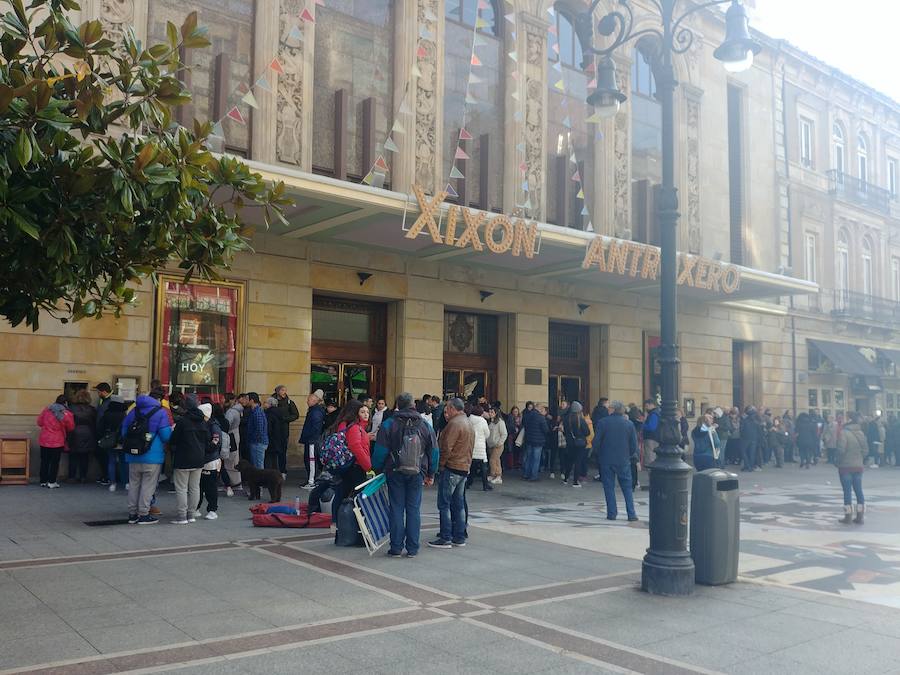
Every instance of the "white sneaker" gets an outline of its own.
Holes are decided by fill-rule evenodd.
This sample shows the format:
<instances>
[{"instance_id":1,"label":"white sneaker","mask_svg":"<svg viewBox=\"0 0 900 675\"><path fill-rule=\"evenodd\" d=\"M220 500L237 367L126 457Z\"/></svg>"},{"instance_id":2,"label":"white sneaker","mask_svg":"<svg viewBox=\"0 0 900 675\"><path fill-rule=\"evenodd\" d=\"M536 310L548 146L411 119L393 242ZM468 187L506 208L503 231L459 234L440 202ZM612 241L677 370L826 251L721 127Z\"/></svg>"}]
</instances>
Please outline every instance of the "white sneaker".
<instances>
[{"instance_id":1,"label":"white sneaker","mask_svg":"<svg viewBox=\"0 0 900 675\"><path fill-rule=\"evenodd\" d=\"M58 482L55 482L47 484L47 488L51 489L55 489L60 487L59 483Z\"/></svg>"},{"instance_id":2,"label":"white sneaker","mask_svg":"<svg viewBox=\"0 0 900 675\"><path fill-rule=\"evenodd\" d=\"M130 483L126 483L125 488L125 489L127 492L130 488Z\"/></svg>"},{"instance_id":3,"label":"white sneaker","mask_svg":"<svg viewBox=\"0 0 900 675\"><path fill-rule=\"evenodd\" d=\"M226 497L233 497L234 495L234 491L231 486L227 486L225 492Z\"/></svg>"},{"instance_id":4,"label":"white sneaker","mask_svg":"<svg viewBox=\"0 0 900 675\"><path fill-rule=\"evenodd\" d=\"M316 484L312 483L308 483L306 484L301 486L301 489L310 490L314 488Z\"/></svg>"},{"instance_id":5,"label":"white sneaker","mask_svg":"<svg viewBox=\"0 0 900 675\"><path fill-rule=\"evenodd\" d=\"M110 483L110 485L108 487L108 491L112 493L116 492L117 487L116 483Z\"/></svg>"},{"instance_id":6,"label":"white sneaker","mask_svg":"<svg viewBox=\"0 0 900 675\"><path fill-rule=\"evenodd\" d=\"M49 484L45 482L41 482L43 483L40 483L40 487L42 487L46 488L48 485Z\"/></svg>"},{"instance_id":7,"label":"white sneaker","mask_svg":"<svg viewBox=\"0 0 900 675\"><path fill-rule=\"evenodd\" d=\"M549 474L549 478L551 479L554 479L556 477L554 472L552 472Z\"/></svg>"},{"instance_id":8,"label":"white sneaker","mask_svg":"<svg viewBox=\"0 0 900 675\"><path fill-rule=\"evenodd\" d=\"M194 517L190 517L187 519L187 523L194 523L196 522L196 518Z\"/></svg>"},{"instance_id":9,"label":"white sneaker","mask_svg":"<svg viewBox=\"0 0 900 675\"><path fill-rule=\"evenodd\" d=\"M195 510L189 517L189 521L191 519L195 519L203 517L202 516L202 514L199 510Z\"/></svg>"},{"instance_id":10,"label":"white sneaker","mask_svg":"<svg viewBox=\"0 0 900 675\"><path fill-rule=\"evenodd\" d=\"M192 521L190 521L187 519L183 519L179 520L174 520L170 521L171 524L182 525L187 524Z\"/></svg>"},{"instance_id":11,"label":"white sneaker","mask_svg":"<svg viewBox=\"0 0 900 675\"><path fill-rule=\"evenodd\" d=\"M211 511L206 514L205 519L208 520L215 520L219 517L215 511Z\"/></svg>"},{"instance_id":12,"label":"white sneaker","mask_svg":"<svg viewBox=\"0 0 900 675\"><path fill-rule=\"evenodd\" d=\"M287 480L287 474L285 473L280 474L282 475L283 480Z\"/></svg>"},{"instance_id":13,"label":"white sneaker","mask_svg":"<svg viewBox=\"0 0 900 675\"><path fill-rule=\"evenodd\" d=\"M493 483L496 485L501 485L502 483L503 482L501 477L498 477L494 479Z\"/></svg>"}]
</instances>

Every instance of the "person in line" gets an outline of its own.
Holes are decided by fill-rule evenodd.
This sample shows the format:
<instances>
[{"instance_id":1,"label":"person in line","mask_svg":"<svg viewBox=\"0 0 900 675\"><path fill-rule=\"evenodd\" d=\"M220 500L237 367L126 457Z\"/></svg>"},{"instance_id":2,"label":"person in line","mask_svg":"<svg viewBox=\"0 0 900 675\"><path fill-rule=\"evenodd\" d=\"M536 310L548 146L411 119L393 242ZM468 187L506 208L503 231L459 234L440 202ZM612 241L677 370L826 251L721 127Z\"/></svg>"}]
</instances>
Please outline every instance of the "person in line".
<instances>
[{"instance_id":1,"label":"person in line","mask_svg":"<svg viewBox=\"0 0 900 675\"><path fill-rule=\"evenodd\" d=\"M557 466L561 476L568 459L568 454L562 421L563 410L561 405L559 411L556 415L548 413L546 417L548 424L548 432L545 443L545 467L548 471L550 480L556 478ZM568 410L568 403L565 408Z\"/></svg>"},{"instance_id":2,"label":"person in line","mask_svg":"<svg viewBox=\"0 0 900 675\"><path fill-rule=\"evenodd\" d=\"M821 434L821 442L825 449L826 453L826 462L833 465L836 461L837 447L837 425L835 419L831 414L827 412L823 414L823 424Z\"/></svg>"},{"instance_id":3,"label":"person in line","mask_svg":"<svg viewBox=\"0 0 900 675\"><path fill-rule=\"evenodd\" d=\"M287 479L287 449L290 436L290 425L300 418L299 412L295 403L289 396L285 385L277 385L274 391L274 397L277 402L276 410L278 414L278 444L275 452L278 470L282 473L283 479Z\"/></svg>"},{"instance_id":4,"label":"person in line","mask_svg":"<svg viewBox=\"0 0 900 675\"><path fill-rule=\"evenodd\" d=\"M658 410L655 399L650 398L644 401L645 409L645 415L642 423L643 445L643 458L642 463L645 470L656 461L656 450L659 446L659 425L660 419Z\"/></svg>"},{"instance_id":5,"label":"person in line","mask_svg":"<svg viewBox=\"0 0 900 675\"><path fill-rule=\"evenodd\" d=\"M467 479L466 490L472 486L476 472L481 476L483 491L491 491L493 487L488 479L489 474L487 462L487 442L490 432L487 422L484 417L484 411L481 405L474 405L469 409L467 417L474 434L474 442L471 468Z\"/></svg>"},{"instance_id":6,"label":"person in line","mask_svg":"<svg viewBox=\"0 0 900 675\"><path fill-rule=\"evenodd\" d=\"M324 432L326 411L322 404L324 397L324 393L320 388L307 396L307 413L298 442L304 446L304 463L308 473L307 482L303 489L314 489L315 481L317 462L317 456L316 451Z\"/></svg>"},{"instance_id":7,"label":"person in line","mask_svg":"<svg viewBox=\"0 0 900 675\"><path fill-rule=\"evenodd\" d=\"M797 443L799 448L800 458L800 468L810 468L818 443L816 423L808 413L804 412L797 416L795 427L797 435Z\"/></svg>"},{"instance_id":8,"label":"person in line","mask_svg":"<svg viewBox=\"0 0 900 675\"><path fill-rule=\"evenodd\" d=\"M467 479L471 465L475 441L475 434L465 415L465 405L461 398L452 398L445 406L445 416L447 423L439 439L438 484L437 507L439 511L440 525L439 537L427 543L431 547L441 549L466 546L465 492ZM541 413L537 412L538 416L543 419Z\"/></svg>"},{"instance_id":9,"label":"person in line","mask_svg":"<svg viewBox=\"0 0 900 675\"><path fill-rule=\"evenodd\" d=\"M338 511L341 503L352 491L358 485L365 482L367 473L372 467L369 437L367 431L370 415L369 409L360 400L351 400L344 407L333 426L327 430L327 434L344 432L347 447L353 455L354 461L350 466L336 473L340 480L337 484L333 483L334 497L332 504L332 519L336 524Z\"/></svg>"},{"instance_id":10,"label":"person in line","mask_svg":"<svg viewBox=\"0 0 900 675\"><path fill-rule=\"evenodd\" d=\"M776 462L776 468L783 468L785 456L785 452L790 443L790 439L789 435L785 429L782 419L777 416L773 418L772 425L768 433L768 442L774 453Z\"/></svg>"},{"instance_id":11,"label":"person in line","mask_svg":"<svg viewBox=\"0 0 900 675\"><path fill-rule=\"evenodd\" d=\"M379 395L376 400L374 411L372 413L370 423L370 434L373 441L377 438L377 434L384 419L384 415L387 407L385 398Z\"/></svg>"},{"instance_id":12,"label":"person in line","mask_svg":"<svg viewBox=\"0 0 900 675\"><path fill-rule=\"evenodd\" d=\"M695 468L697 472L718 467L721 450L721 441L718 435L713 413L705 413L698 421L691 433L691 437L694 447L693 455Z\"/></svg>"},{"instance_id":13,"label":"person in line","mask_svg":"<svg viewBox=\"0 0 900 675\"><path fill-rule=\"evenodd\" d=\"M73 415L75 423L75 427L69 434L67 441L69 456L68 476L70 481L83 483L87 482L90 459L96 452L96 410L91 404L91 396L88 390L82 389L74 393L69 409Z\"/></svg>"},{"instance_id":14,"label":"person in line","mask_svg":"<svg viewBox=\"0 0 900 675\"><path fill-rule=\"evenodd\" d=\"M66 443L67 436L75 427L74 417L71 411L66 407L66 396L61 394L56 398L55 402L46 407L37 418L36 423L40 430L39 438L40 454L40 486L55 489L60 487L57 481L60 459Z\"/></svg>"},{"instance_id":15,"label":"person in line","mask_svg":"<svg viewBox=\"0 0 900 675\"><path fill-rule=\"evenodd\" d=\"M95 454L100 470L100 476L97 481L98 485L108 487L111 481L115 482L115 475L110 476L108 472L109 466L109 458L111 449L102 447L100 442L106 433L107 427L104 423L104 417L108 409L112 392L111 386L107 382L102 382L93 387L98 394L98 402L96 408L96 437L98 442Z\"/></svg>"},{"instance_id":16,"label":"person in line","mask_svg":"<svg viewBox=\"0 0 900 675\"><path fill-rule=\"evenodd\" d=\"M263 408L267 423L267 430L269 443L266 449L264 464L265 468L275 470L278 466L278 454L281 452L282 446L286 449L288 440L287 436L282 436L282 427L281 418L278 409L278 401L274 396L270 396L263 401Z\"/></svg>"},{"instance_id":17,"label":"person in line","mask_svg":"<svg viewBox=\"0 0 900 675\"><path fill-rule=\"evenodd\" d=\"M501 460L508 438L507 422L497 408L492 407L486 413L489 431L487 442L490 469L488 479L491 484L496 485L502 484L502 464Z\"/></svg>"},{"instance_id":18,"label":"person in line","mask_svg":"<svg viewBox=\"0 0 900 675\"><path fill-rule=\"evenodd\" d=\"M325 410L325 415L323 423L323 429L328 429L335 425L337 421L341 411L337 403L334 399L328 399L324 402Z\"/></svg>"},{"instance_id":19,"label":"person in line","mask_svg":"<svg viewBox=\"0 0 900 675\"><path fill-rule=\"evenodd\" d=\"M526 405L526 411L523 417L523 426L525 430L525 455L522 479L530 481L539 481L540 464L545 441L549 428L544 414L530 400Z\"/></svg>"},{"instance_id":20,"label":"person in line","mask_svg":"<svg viewBox=\"0 0 900 675\"><path fill-rule=\"evenodd\" d=\"M865 501L862 486L862 480L868 448L867 438L860 425L860 415L853 411L849 416L849 421L842 429L838 442L837 466L844 499L844 517L839 522L846 524L853 522L860 524L864 523ZM854 492L856 497L856 517L853 516L853 496Z\"/></svg>"},{"instance_id":21,"label":"person in line","mask_svg":"<svg viewBox=\"0 0 900 675\"><path fill-rule=\"evenodd\" d=\"M229 444L230 448L229 455L223 461L223 469L222 473L223 481L226 487L225 492L226 497L232 497L236 491L242 491L240 472L236 468L240 458L239 450L241 442L241 423L243 412L243 407L233 393L225 393L224 416L228 426L223 429L229 437Z\"/></svg>"},{"instance_id":22,"label":"person in line","mask_svg":"<svg viewBox=\"0 0 900 675\"><path fill-rule=\"evenodd\" d=\"M249 421L251 409L248 393L239 393L237 400L242 408L242 415L239 427L239 459L244 459L252 464L253 462L250 450L247 428Z\"/></svg>"},{"instance_id":23,"label":"person in line","mask_svg":"<svg viewBox=\"0 0 900 675\"><path fill-rule=\"evenodd\" d=\"M864 427L864 432L866 436L869 448L869 454L872 459L870 467L877 469L883 462L883 444L884 438L880 415L868 420ZM77 414L76 416L76 425L77 423Z\"/></svg>"},{"instance_id":24,"label":"person in line","mask_svg":"<svg viewBox=\"0 0 900 675\"><path fill-rule=\"evenodd\" d=\"M593 428L595 435L601 420L609 415L609 401L607 397L601 397L591 413ZM633 476L633 483L636 490L637 485L637 466L635 465L632 470ZM601 481L601 475L599 469L599 459L598 461L598 471L592 480L597 481Z\"/></svg>"},{"instance_id":25,"label":"person in line","mask_svg":"<svg viewBox=\"0 0 900 675\"><path fill-rule=\"evenodd\" d=\"M506 467L508 470L521 468L521 459L522 447L516 443L522 428L522 416L518 406L513 406L505 418L505 422L507 430L507 437L505 457Z\"/></svg>"},{"instance_id":26,"label":"person in line","mask_svg":"<svg viewBox=\"0 0 900 675\"><path fill-rule=\"evenodd\" d=\"M758 441L758 426L755 422L756 409L752 406L747 406L744 414L741 419L740 430L741 447L743 463L742 468L742 472L750 472L754 471L754 467L756 455L756 449Z\"/></svg>"},{"instance_id":27,"label":"person in line","mask_svg":"<svg viewBox=\"0 0 900 675\"><path fill-rule=\"evenodd\" d=\"M112 439L113 446L104 451L107 464L106 470L108 492L115 492L118 485L125 486L127 482L127 467L121 450L122 442L120 431L122 422L126 414L125 403L121 396L111 395L104 400L104 411L102 422L98 423L98 444L104 439Z\"/></svg>"},{"instance_id":28,"label":"person in line","mask_svg":"<svg viewBox=\"0 0 900 675\"><path fill-rule=\"evenodd\" d=\"M583 408L580 402L574 401L570 405L562 423L565 438L567 462L563 475L563 484L567 484L570 479L572 487L581 488L581 478L587 475L588 438L591 432L589 425L584 419Z\"/></svg>"},{"instance_id":29,"label":"person in line","mask_svg":"<svg viewBox=\"0 0 900 675\"><path fill-rule=\"evenodd\" d=\"M176 492L177 516L171 523L182 525L194 522L201 515L197 507L200 501L200 484L203 467L207 462L207 451L212 442L210 427L208 420L213 408L208 402L200 405L194 395L185 396L184 405L185 413L176 425L171 435L173 454L174 483Z\"/></svg>"},{"instance_id":30,"label":"person in line","mask_svg":"<svg viewBox=\"0 0 900 675\"><path fill-rule=\"evenodd\" d=\"M269 443L268 432L268 422L257 392L251 392L246 395L249 407L246 431L241 432L242 438L246 438L251 462L258 469L264 468L266 450Z\"/></svg>"},{"instance_id":31,"label":"person in line","mask_svg":"<svg viewBox=\"0 0 900 675\"><path fill-rule=\"evenodd\" d=\"M586 404L583 404L582 409L582 416L588 428L589 433L586 439L587 446L585 450L585 454L584 469L586 473L589 469L589 460L592 454L592 446L595 433L593 422L591 415ZM588 480L588 476L586 474L579 477L581 484Z\"/></svg>"},{"instance_id":32,"label":"person in line","mask_svg":"<svg viewBox=\"0 0 900 675\"><path fill-rule=\"evenodd\" d=\"M615 401L612 405L612 414L602 420L595 432L594 444L601 466L601 473L606 503L606 518L614 521L617 517L617 506L615 492L615 484L617 479L624 498L628 521L638 521L633 500L631 475L629 469L630 460L638 454L635 425L626 417L626 407L621 401Z\"/></svg>"},{"instance_id":33,"label":"person in line","mask_svg":"<svg viewBox=\"0 0 900 675\"><path fill-rule=\"evenodd\" d=\"M424 485L432 485L438 464L439 454L437 440L432 426L425 422L415 408L412 394L403 391L396 399L393 413L382 422L377 436L373 458L373 468L384 473L387 481L391 510L390 545L387 553L388 557L400 557L405 550L407 558L416 558L420 548L421 520L421 500ZM419 452L418 458L408 457L417 447ZM417 463L419 469L416 473L413 463ZM410 462L405 467L403 461Z\"/></svg>"},{"instance_id":34,"label":"person in line","mask_svg":"<svg viewBox=\"0 0 900 675\"><path fill-rule=\"evenodd\" d=\"M141 525L155 524L160 520L151 511L152 502L154 498L165 459L165 444L169 442L172 434L172 421L169 412L161 406L161 401L149 395L139 395L132 410L128 412L122 422L121 435L124 439L137 414L147 419L147 432L151 438L148 451L137 455L126 453L125 460L128 465L128 523Z\"/></svg>"},{"instance_id":35,"label":"person in line","mask_svg":"<svg viewBox=\"0 0 900 675\"><path fill-rule=\"evenodd\" d=\"M207 514L203 517L207 520L216 520L218 508L218 475L223 465L223 458L230 456L231 452L230 438L227 431L229 424L225 416L223 407L219 404L212 404L204 403L199 406L209 424L210 440L204 458L205 462L201 469L200 486L200 498L195 509L198 513L205 497L207 504Z\"/></svg>"}]
</instances>

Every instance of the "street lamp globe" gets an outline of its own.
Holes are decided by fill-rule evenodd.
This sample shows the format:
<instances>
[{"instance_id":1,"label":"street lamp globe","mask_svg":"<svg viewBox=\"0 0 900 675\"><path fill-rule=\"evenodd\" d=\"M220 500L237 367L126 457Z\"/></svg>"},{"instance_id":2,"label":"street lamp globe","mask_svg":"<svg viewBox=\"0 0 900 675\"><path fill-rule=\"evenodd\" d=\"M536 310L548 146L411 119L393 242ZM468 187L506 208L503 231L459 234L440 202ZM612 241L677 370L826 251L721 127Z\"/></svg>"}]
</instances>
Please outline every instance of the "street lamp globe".
<instances>
[{"instance_id":1,"label":"street lamp globe","mask_svg":"<svg viewBox=\"0 0 900 675\"><path fill-rule=\"evenodd\" d=\"M737 73L748 70L753 64L754 56L761 51L762 45L750 35L748 19L746 9L739 0L733 0L726 13L726 32L725 41L714 51L714 57L722 62L724 67L728 72Z\"/></svg>"},{"instance_id":2,"label":"street lamp globe","mask_svg":"<svg viewBox=\"0 0 900 675\"><path fill-rule=\"evenodd\" d=\"M616 69L613 60L608 57L604 57L597 66L597 86L587 99L587 103L592 106L601 118L610 118L616 115L621 105L627 98L618 88L616 80Z\"/></svg>"}]
</instances>

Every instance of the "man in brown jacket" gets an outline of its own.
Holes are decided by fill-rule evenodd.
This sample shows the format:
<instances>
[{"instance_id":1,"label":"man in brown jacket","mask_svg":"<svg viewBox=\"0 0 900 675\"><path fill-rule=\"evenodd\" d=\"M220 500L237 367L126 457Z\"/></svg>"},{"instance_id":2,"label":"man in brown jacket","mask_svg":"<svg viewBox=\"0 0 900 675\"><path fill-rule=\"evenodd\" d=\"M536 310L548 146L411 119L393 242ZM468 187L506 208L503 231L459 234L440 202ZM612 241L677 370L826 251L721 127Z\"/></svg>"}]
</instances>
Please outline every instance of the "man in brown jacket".
<instances>
[{"instance_id":1,"label":"man in brown jacket","mask_svg":"<svg viewBox=\"0 0 900 675\"><path fill-rule=\"evenodd\" d=\"M474 433L465 414L463 400L454 397L444 406L444 413L447 423L439 438L439 467L437 505L440 517L440 533L437 539L427 543L432 548L448 549L466 545L465 494L465 486L471 463L474 446Z\"/></svg>"}]
</instances>

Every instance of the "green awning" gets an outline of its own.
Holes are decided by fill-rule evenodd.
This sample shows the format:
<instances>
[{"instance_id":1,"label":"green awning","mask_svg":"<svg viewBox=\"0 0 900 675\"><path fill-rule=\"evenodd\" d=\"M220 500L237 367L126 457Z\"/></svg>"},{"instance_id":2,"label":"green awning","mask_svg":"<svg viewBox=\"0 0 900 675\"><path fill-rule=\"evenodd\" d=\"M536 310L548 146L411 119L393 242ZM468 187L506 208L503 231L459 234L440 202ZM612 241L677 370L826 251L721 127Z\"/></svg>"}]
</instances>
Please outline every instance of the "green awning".
<instances>
[{"instance_id":1,"label":"green awning","mask_svg":"<svg viewBox=\"0 0 900 675\"><path fill-rule=\"evenodd\" d=\"M860 350L864 347L845 343L839 343L810 339L807 341L821 351L832 363L837 369L849 375L854 375L870 377L881 377L883 374L879 368L862 354Z\"/></svg>"}]
</instances>

